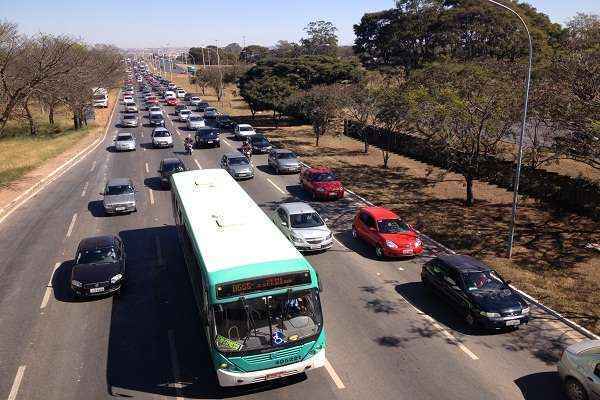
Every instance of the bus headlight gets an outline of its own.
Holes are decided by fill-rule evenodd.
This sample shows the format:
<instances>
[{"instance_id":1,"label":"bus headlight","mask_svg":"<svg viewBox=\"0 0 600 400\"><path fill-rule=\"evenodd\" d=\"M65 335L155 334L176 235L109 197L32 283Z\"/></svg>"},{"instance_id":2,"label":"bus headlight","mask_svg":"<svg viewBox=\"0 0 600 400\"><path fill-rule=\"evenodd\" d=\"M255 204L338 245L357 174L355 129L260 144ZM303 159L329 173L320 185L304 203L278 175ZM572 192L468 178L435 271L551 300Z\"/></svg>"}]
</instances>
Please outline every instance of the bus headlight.
<instances>
[{"instance_id":1,"label":"bus headlight","mask_svg":"<svg viewBox=\"0 0 600 400\"><path fill-rule=\"evenodd\" d=\"M229 368L229 364L227 363L223 363L219 364L218 368L221 369L225 369Z\"/></svg>"}]
</instances>

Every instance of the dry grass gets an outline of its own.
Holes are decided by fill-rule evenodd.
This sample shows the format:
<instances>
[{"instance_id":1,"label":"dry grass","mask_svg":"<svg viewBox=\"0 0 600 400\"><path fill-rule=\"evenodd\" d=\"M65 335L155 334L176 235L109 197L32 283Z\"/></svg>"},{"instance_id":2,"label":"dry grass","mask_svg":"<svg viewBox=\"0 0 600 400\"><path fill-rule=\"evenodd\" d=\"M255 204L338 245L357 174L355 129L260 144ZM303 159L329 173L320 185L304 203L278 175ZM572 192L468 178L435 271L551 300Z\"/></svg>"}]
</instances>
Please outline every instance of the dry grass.
<instances>
[{"instance_id":1,"label":"dry grass","mask_svg":"<svg viewBox=\"0 0 600 400\"><path fill-rule=\"evenodd\" d=\"M38 167L48 160L70 149L91 133L96 133L104 127L109 116L110 108L102 110L96 110L96 119L85 128L77 131L73 130L71 117L66 110L58 110L55 119L55 125L51 126L47 123L46 116L37 111L36 118L40 124L40 130L37 136L33 137L23 132L28 132L28 126L26 120L11 121L10 136L0 139L0 188L5 187L22 177L30 171ZM113 103L115 99L116 92L111 92L110 97Z\"/></svg>"},{"instance_id":2,"label":"dry grass","mask_svg":"<svg viewBox=\"0 0 600 400\"><path fill-rule=\"evenodd\" d=\"M460 176L402 156L392 155L389 170L382 169L382 151L372 147L368 155L362 154L362 143L343 136L322 136L320 148L314 147L314 137L310 126L286 126L276 129L269 123L257 124L257 128L269 135L272 140L299 153L308 164L333 166L350 189L378 204L394 209L407 221L421 227L425 233L451 248L484 259L496 267L519 287L587 327L600 333L600 254L585 248L586 243L600 243L600 231L594 221L572 214L559 212L531 199L523 199L520 208L515 250L512 263L506 259L507 234L511 210L512 193L484 182L476 182L474 189L477 202L475 208L464 207L465 189L464 179Z\"/></svg>"}]
</instances>

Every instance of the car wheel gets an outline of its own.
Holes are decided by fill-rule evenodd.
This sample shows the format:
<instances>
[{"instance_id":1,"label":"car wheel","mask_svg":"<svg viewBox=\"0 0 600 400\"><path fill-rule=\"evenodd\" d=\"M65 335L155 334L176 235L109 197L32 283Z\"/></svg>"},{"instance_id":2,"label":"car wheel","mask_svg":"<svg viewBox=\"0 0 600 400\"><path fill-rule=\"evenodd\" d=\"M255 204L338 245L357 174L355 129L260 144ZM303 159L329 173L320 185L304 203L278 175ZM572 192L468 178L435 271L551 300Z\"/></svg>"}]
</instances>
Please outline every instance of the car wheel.
<instances>
[{"instance_id":1,"label":"car wheel","mask_svg":"<svg viewBox=\"0 0 600 400\"><path fill-rule=\"evenodd\" d=\"M280 174L280 170L278 166L275 166L275 172L278 176Z\"/></svg>"},{"instance_id":2,"label":"car wheel","mask_svg":"<svg viewBox=\"0 0 600 400\"><path fill-rule=\"evenodd\" d=\"M471 327L473 327L475 324L475 319L470 311L466 316L465 319L466 323Z\"/></svg>"},{"instance_id":3,"label":"car wheel","mask_svg":"<svg viewBox=\"0 0 600 400\"><path fill-rule=\"evenodd\" d=\"M565 383L565 390L568 400L587 400L588 398L586 391L582 384L574 378L568 378Z\"/></svg>"},{"instance_id":4,"label":"car wheel","mask_svg":"<svg viewBox=\"0 0 600 400\"><path fill-rule=\"evenodd\" d=\"M383 249L380 245L376 245L375 250L376 257L379 259L384 259L384 253Z\"/></svg>"}]
</instances>

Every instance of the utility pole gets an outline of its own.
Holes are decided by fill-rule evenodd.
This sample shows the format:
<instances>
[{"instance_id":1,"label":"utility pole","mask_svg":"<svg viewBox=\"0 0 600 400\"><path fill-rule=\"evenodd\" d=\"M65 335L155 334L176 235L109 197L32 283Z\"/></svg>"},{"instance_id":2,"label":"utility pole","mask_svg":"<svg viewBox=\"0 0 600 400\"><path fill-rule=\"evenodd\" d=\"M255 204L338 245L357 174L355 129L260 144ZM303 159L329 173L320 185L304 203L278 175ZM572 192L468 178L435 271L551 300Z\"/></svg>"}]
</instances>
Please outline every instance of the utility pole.
<instances>
[{"instance_id":1,"label":"utility pole","mask_svg":"<svg viewBox=\"0 0 600 400\"><path fill-rule=\"evenodd\" d=\"M216 49L217 60L217 64L219 72L219 92L218 96L222 101L223 93L223 76L221 67L220 62L219 50L218 43L219 42L215 41Z\"/></svg>"},{"instance_id":2,"label":"utility pole","mask_svg":"<svg viewBox=\"0 0 600 400\"><path fill-rule=\"evenodd\" d=\"M205 48L201 47L202 59L203 68L205 69L206 67L204 55L204 49Z\"/></svg>"}]
</instances>

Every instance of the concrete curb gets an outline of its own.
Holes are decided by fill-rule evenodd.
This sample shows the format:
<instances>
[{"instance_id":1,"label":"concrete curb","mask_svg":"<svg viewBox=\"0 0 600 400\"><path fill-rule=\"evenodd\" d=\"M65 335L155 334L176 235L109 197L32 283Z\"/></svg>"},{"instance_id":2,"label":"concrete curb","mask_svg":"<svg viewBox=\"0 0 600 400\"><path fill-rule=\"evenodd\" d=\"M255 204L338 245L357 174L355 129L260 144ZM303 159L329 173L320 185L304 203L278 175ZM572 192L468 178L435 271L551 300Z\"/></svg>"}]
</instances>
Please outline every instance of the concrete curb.
<instances>
[{"instance_id":1,"label":"concrete curb","mask_svg":"<svg viewBox=\"0 0 600 400\"><path fill-rule=\"evenodd\" d=\"M566 325L589 339L600 340L600 336L596 335L585 328L577 324L556 311L544 305L538 300L526 293L511 285L509 286L521 295L529 302L553 316ZM416 230L415 230L418 234L452 254L457 254L455 251L434 240L430 237ZM374 204L351 190L344 189L349 193L367 205L374 206ZM300 160L300 164L310 169L310 166Z\"/></svg>"}]
</instances>

